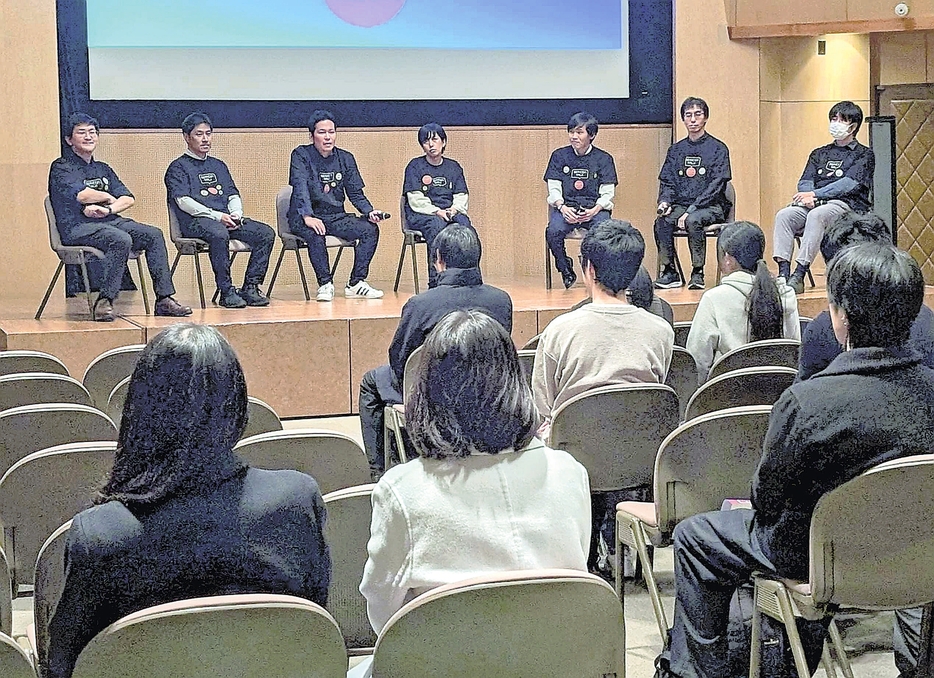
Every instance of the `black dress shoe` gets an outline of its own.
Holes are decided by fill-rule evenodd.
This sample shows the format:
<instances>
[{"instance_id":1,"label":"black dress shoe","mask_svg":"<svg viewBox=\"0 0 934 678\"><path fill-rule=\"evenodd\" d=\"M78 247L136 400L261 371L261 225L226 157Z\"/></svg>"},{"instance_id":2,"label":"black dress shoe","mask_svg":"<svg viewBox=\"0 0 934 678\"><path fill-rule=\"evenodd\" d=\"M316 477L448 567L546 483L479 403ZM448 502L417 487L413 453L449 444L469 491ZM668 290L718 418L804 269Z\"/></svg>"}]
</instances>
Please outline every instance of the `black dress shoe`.
<instances>
[{"instance_id":1,"label":"black dress shoe","mask_svg":"<svg viewBox=\"0 0 934 678\"><path fill-rule=\"evenodd\" d=\"M115 320L115 316L113 306L111 300L101 297L95 302L93 309L93 320L99 322L112 322Z\"/></svg>"},{"instance_id":2,"label":"black dress shoe","mask_svg":"<svg viewBox=\"0 0 934 678\"><path fill-rule=\"evenodd\" d=\"M262 293L257 285L245 285L239 292L240 297L250 306L263 307L270 305L269 299Z\"/></svg>"},{"instance_id":3,"label":"black dress shoe","mask_svg":"<svg viewBox=\"0 0 934 678\"><path fill-rule=\"evenodd\" d=\"M166 297L157 301L154 308L154 315L158 316L181 317L189 316L192 312L191 308L180 304L171 297Z\"/></svg>"},{"instance_id":4,"label":"black dress shoe","mask_svg":"<svg viewBox=\"0 0 934 678\"><path fill-rule=\"evenodd\" d=\"M574 285L577 280L577 276L571 267L567 272L562 272L562 278L565 289L568 289Z\"/></svg>"},{"instance_id":5,"label":"black dress shoe","mask_svg":"<svg viewBox=\"0 0 934 678\"><path fill-rule=\"evenodd\" d=\"M221 294L218 302L220 306L227 308L245 308L247 304L246 300L239 294L236 288L231 287L229 290Z\"/></svg>"}]
</instances>

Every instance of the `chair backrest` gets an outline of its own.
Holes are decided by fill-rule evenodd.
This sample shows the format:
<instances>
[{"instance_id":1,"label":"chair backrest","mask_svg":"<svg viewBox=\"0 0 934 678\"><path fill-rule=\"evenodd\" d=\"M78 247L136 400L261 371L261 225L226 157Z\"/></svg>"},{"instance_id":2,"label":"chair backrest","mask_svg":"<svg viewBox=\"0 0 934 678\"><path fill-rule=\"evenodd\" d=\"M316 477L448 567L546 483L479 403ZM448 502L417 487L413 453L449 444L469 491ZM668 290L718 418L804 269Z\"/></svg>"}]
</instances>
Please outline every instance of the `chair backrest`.
<instances>
[{"instance_id":1,"label":"chair backrest","mask_svg":"<svg viewBox=\"0 0 934 678\"><path fill-rule=\"evenodd\" d=\"M40 675L47 675L48 662L49 624L63 592L65 580L64 561L68 531L73 521L69 520L53 532L40 548L36 561L34 583L34 618L37 662L40 668Z\"/></svg>"},{"instance_id":2,"label":"chair backrest","mask_svg":"<svg viewBox=\"0 0 934 678\"><path fill-rule=\"evenodd\" d=\"M283 429L282 423L278 415L271 406L259 399L251 396L248 399L248 420L246 428L241 438L242 439L268 432L279 431Z\"/></svg>"},{"instance_id":3,"label":"chair backrest","mask_svg":"<svg viewBox=\"0 0 934 678\"><path fill-rule=\"evenodd\" d=\"M113 388L107 399L106 410L108 414L114 422L119 429L122 418L123 409L128 393L129 384L131 380L132 376L127 376L119 381Z\"/></svg>"},{"instance_id":4,"label":"chair backrest","mask_svg":"<svg viewBox=\"0 0 934 678\"><path fill-rule=\"evenodd\" d=\"M402 392L404 401L408 399L414 388L415 380L421 361L423 351L423 347L419 345L409 356L406 361L403 374L403 388Z\"/></svg>"},{"instance_id":5,"label":"chair backrest","mask_svg":"<svg viewBox=\"0 0 934 678\"><path fill-rule=\"evenodd\" d=\"M168 215L168 221L170 238L173 243L179 243L184 237L181 230L180 225L176 211L171 204L167 202L166 204Z\"/></svg>"},{"instance_id":6,"label":"chair backrest","mask_svg":"<svg viewBox=\"0 0 934 678\"><path fill-rule=\"evenodd\" d=\"M736 204L736 193L732 181L728 181L725 190L725 197L729 205L728 213L725 216L725 223L731 223L735 222Z\"/></svg>"},{"instance_id":7,"label":"chair backrest","mask_svg":"<svg viewBox=\"0 0 934 678\"><path fill-rule=\"evenodd\" d=\"M522 349L518 351L518 356L523 373L530 388L531 388L534 363L536 353L536 349Z\"/></svg>"},{"instance_id":8,"label":"chair backrest","mask_svg":"<svg viewBox=\"0 0 934 678\"><path fill-rule=\"evenodd\" d=\"M293 188L289 185L279 189L276 195L276 216L277 230L280 237L294 237L290 229L288 221L288 212Z\"/></svg>"},{"instance_id":9,"label":"chair backrest","mask_svg":"<svg viewBox=\"0 0 934 678\"><path fill-rule=\"evenodd\" d=\"M689 334L692 323L691 321L676 321L674 324L674 329L675 337L674 342L675 346L686 347L687 338Z\"/></svg>"},{"instance_id":10,"label":"chair backrest","mask_svg":"<svg viewBox=\"0 0 934 678\"><path fill-rule=\"evenodd\" d=\"M368 484L340 490L326 494L324 500L327 510L327 519L324 531L325 540L329 544L332 570L328 593L327 609L335 618L343 634L345 643L349 650L371 649L375 644L376 638L368 619L365 599L359 589L368 555L367 544L370 536L371 514L371 494L375 485Z\"/></svg>"},{"instance_id":11,"label":"chair backrest","mask_svg":"<svg viewBox=\"0 0 934 678\"><path fill-rule=\"evenodd\" d=\"M12 632L12 578L9 564L3 548L0 548L0 633L10 635Z\"/></svg>"},{"instance_id":12,"label":"chair backrest","mask_svg":"<svg viewBox=\"0 0 934 678\"><path fill-rule=\"evenodd\" d=\"M50 197L46 196L44 200L44 208L49 228L50 245L52 250L56 252L62 248L62 243Z\"/></svg>"},{"instance_id":13,"label":"chair backrest","mask_svg":"<svg viewBox=\"0 0 934 678\"><path fill-rule=\"evenodd\" d=\"M768 405L733 408L715 412L695 418L681 425L666 438L659 449L655 464L654 493L660 532L669 535L680 520L703 512L718 510L725 499L749 499L751 478L761 457L771 409Z\"/></svg>"},{"instance_id":14,"label":"chair backrest","mask_svg":"<svg viewBox=\"0 0 934 678\"><path fill-rule=\"evenodd\" d=\"M776 366L791 367L797 369L800 350L800 341L789 339L772 339L752 342L736 348L723 355L712 365L708 378L712 378L737 369L762 366Z\"/></svg>"},{"instance_id":15,"label":"chair backrest","mask_svg":"<svg viewBox=\"0 0 934 678\"><path fill-rule=\"evenodd\" d=\"M67 368L61 360L54 356L45 352L29 350L7 350L0 352L0 376L19 373L44 373L64 375L69 375Z\"/></svg>"},{"instance_id":16,"label":"chair backrest","mask_svg":"<svg viewBox=\"0 0 934 678\"><path fill-rule=\"evenodd\" d=\"M14 587L31 584L39 550L49 535L77 513L91 506L94 494L113 467L116 442L84 442L66 444L33 453L15 463L0 479L0 521L3 525L8 558L12 567Z\"/></svg>"},{"instance_id":17,"label":"chair backrest","mask_svg":"<svg viewBox=\"0 0 934 678\"><path fill-rule=\"evenodd\" d=\"M745 368L732 371L709 380L696 391L688 403L685 413L685 421L703 414L729 408L750 405L773 405L787 388L792 385L797 374L797 369L785 367L768 367Z\"/></svg>"},{"instance_id":18,"label":"chair backrest","mask_svg":"<svg viewBox=\"0 0 934 678\"><path fill-rule=\"evenodd\" d=\"M36 678L36 673L26 653L12 638L5 634L0 633L0 674L5 678Z\"/></svg>"},{"instance_id":19,"label":"chair backrest","mask_svg":"<svg viewBox=\"0 0 934 678\"><path fill-rule=\"evenodd\" d=\"M674 389L678 397L681 416L683 416L690 398L698 388L698 369L696 361L692 354L680 346L674 345L672 357L665 383Z\"/></svg>"},{"instance_id":20,"label":"chair backrest","mask_svg":"<svg viewBox=\"0 0 934 678\"><path fill-rule=\"evenodd\" d=\"M112 441L117 439L117 430L112 420L99 410L86 405L56 404L39 404L19 407L0 412L0 475L16 462L34 452L70 442Z\"/></svg>"},{"instance_id":21,"label":"chair backrest","mask_svg":"<svg viewBox=\"0 0 934 678\"><path fill-rule=\"evenodd\" d=\"M302 598L267 594L246 594L191 599L148 608L122 618L99 633L78 656L73 678L179 678L215 678L219 676L262 676L266 678L345 678L347 669L347 656L337 624L323 608Z\"/></svg>"},{"instance_id":22,"label":"chair backrest","mask_svg":"<svg viewBox=\"0 0 934 678\"><path fill-rule=\"evenodd\" d=\"M90 395L81 383L67 375L42 373L18 373L0 376L0 411L24 405L47 403L68 403L86 405L92 405Z\"/></svg>"},{"instance_id":23,"label":"chair backrest","mask_svg":"<svg viewBox=\"0 0 934 678\"><path fill-rule=\"evenodd\" d=\"M407 197L404 191L400 198L400 205L399 209L400 221L400 225L403 232L409 230L407 214L406 208L407 204Z\"/></svg>"},{"instance_id":24,"label":"chair backrest","mask_svg":"<svg viewBox=\"0 0 934 678\"><path fill-rule=\"evenodd\" d=\"M522 347L523 350L536 350L540 340L541 334L537 334L527 341Z\"/></svg>"},{"instance_id":25,"label":"chair backrest","mask_svg":"<svg viewBox=\"0 0 934 678\"><path fill-rule=\"evenodd\" d=\"M811 591L817 603L830 603L867 609L894 609L920 606L934 600L934 568L931 563L931 554L934 549L934 523L929 519L934 512L934 454L923 454L889 461L874 467L823 496L818 502L812 518L810 533L810 573Z\"/></svg>"},{"instance_id":26,"label":"chair backrest","mask_svg":"<svg viewBox=\"0 0 934 678\"><path fill-rule=\"evenodd\" d=\"M802 341L803 341L806 329L808 325L813 319L809 317L799 315L800 330L801 336Z\"/></svg>"},{"instance_id":27,"label":"chair backrest","mask_svg":"<svg viewBox=\"0 0 934 678\"><path fill-rule=\"evenodd\" d=\"M110 394L115 386L122 380L132 375L141 352L145 347L144 343L119 347L107 351L95 358L86 369L82 381L89 393L95 406L102 410L106 409Z\"/></svg>"},{"instance_id":28,"label":"chair backrest","mask_svg":"<svg viewBox=\"0 0 934 678\"><path fill-rule=\"evenodd\" d=\"M350 436L333 431L310 429L290 429L261 434L241 440L233 449L251 466L270 470L291 469L311 475L317 482L322 494L345 488L369 483L371 479L368 462L363 448Z\"/></svg>"},{"instance_id":29,"label":"chair backrest","mask_svg":"<svg viewBox=\"0 0 934 678\"><path fill-rule=\"evenodd\" d=\"M588 573L569 570L544 570L501 573L436 588L410 601L391 618L379 636L374 654L373 675L399 678L506 676L535 676L539 678L600 678L625 675L625 632L621 603L607 583Z\"/></svg>"},{"instance_id":30,"label":"chair backrest","mask_svg":"<svg viewBox=\"0 0 934 678\"><path fill-rule=\"evenodd\" d=\"M678 426L679 410L677 395L672 388L659 384L625 384L597 388L578 395L563 403L554 414L551 426L550 443L551 447L569 452L587 469L590 479L591 491L610 491L650 484L652 480L654 463L658 447L668 434Z\"/></svg>"}]
</instances>

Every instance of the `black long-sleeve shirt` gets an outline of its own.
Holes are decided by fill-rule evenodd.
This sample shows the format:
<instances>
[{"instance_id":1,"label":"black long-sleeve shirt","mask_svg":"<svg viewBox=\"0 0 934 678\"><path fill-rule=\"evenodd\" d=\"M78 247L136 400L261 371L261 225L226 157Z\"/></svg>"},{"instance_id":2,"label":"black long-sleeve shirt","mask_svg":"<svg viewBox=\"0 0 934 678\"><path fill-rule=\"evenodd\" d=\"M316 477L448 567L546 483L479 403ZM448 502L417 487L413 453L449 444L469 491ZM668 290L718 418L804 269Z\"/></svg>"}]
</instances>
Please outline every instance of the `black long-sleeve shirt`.
<instances>
[{"instance_id":1,"label":"black long-sleeve shirt","mask_svg":"<svg viewBox=\"0 0 934 678\"><path fill-rule=\"evenodd\" d=\"M289 210L289 218L310 216L319 217L335 216L344 212L345 196L362 215L368 215L374 208L363 192L364 184L352 153L336 147L327 158L323 157L312 144L300 146L293 150L291 157L289 182L293 189Z\"/></svg>"},{"instance_id":2,"label":"black long-sleeve shirt","mask_svg":"<svg viewBox=\"0 0 934 678\"><path fill-rule=\"evenodd\" d=\"M719 206L728 211L725 195L726 184L731 180L731 168L728 148L723 142L706 133L696 141L692 141L687 137L673 144L669 149L659 176L660 185L658 202L684 206L691 212L697 209Z\"/></svg>"}]
</instances>

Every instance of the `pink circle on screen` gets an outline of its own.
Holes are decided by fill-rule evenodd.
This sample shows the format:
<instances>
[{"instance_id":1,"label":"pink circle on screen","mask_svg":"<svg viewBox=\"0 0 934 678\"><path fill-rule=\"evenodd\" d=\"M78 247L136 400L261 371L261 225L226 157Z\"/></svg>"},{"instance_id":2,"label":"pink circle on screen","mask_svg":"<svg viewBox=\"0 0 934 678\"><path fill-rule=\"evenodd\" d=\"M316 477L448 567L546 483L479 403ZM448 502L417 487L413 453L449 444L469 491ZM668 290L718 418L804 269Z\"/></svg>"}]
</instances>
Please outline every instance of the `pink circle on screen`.
<instances>
[{"instance_id":1,"label":"pink circle on screen","mask_svg":"<svg viewBox=\"0 0 934 678\"><path fill-rule=\"evenodd\" d=\"M336 16L348 23L363 27L370 27L386 23L394 17L405 4L405 0L326 0L326 4Z\"/></svg>"}]
</instances>

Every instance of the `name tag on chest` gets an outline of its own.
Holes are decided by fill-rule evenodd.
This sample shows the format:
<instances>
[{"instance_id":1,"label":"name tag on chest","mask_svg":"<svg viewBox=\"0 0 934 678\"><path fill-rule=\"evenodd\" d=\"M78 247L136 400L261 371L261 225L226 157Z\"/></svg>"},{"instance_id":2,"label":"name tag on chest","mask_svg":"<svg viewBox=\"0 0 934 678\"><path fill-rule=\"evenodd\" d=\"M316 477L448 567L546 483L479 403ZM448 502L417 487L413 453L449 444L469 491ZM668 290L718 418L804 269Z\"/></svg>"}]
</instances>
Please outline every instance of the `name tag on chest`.
<instances>
[{"instance_id":1,"label":"name tag on chest","mask_svg":"<svg viewBox=\"0 0 934 678\"><path fill-rule=\"evenodd\" d=\"M201 173L197 176L201 185L210 186L216 185L218 182L216 174L212 172L207 173Z\"/></svg>"},{"instance_id":2,"label":"name tag on chest","mask_svg":"<svg viewBox=\"0 0 934 678\"><path fill-rule=\"evenodd\" d=\"M96 177L84 179L84 184L85 186L94 190L105 191L109 191L109 181L107 177Z\"/></svg>"}]
</instances>

